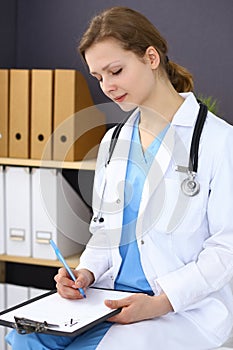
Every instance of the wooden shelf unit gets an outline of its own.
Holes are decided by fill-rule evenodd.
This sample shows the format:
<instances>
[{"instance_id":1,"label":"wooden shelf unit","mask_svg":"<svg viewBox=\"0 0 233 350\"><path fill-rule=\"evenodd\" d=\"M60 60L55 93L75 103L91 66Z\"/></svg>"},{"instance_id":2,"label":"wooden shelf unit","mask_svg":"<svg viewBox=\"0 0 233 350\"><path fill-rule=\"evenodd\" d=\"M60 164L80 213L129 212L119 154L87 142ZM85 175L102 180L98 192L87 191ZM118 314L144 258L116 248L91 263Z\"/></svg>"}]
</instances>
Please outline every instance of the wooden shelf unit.
<instances>
[{"instance_id":1,"label":"wooden shelf unit","mask_svg":"<svg viewBox=\"0 0 233 350\"><path fill-rule=\"evenodd\" d=\"M1 254L3 255L0 255L0 262L10 262L28 264L34 265L38 265L52 267L58 267L58 268L62 266L61 262L58 260L41 259L37 258L20 256L13 256L5 254ZM79 262L79 259L80 255L74 255L69 257L68 258L67 256L66 261L71 268L76 268Z\"/></svg>"},{"instance_id":2,"label":"wooden shelf unit","mask_svg":"<svg viewBox=\"0 0 233 350\"><path fill-rule=\"evenodd\" d=\"M95 170L96 163L96 159L92 159L80 161L72 162L63 161L45 160L26 159L16 158L0 158L0 163L1 165L12 166L20 166L33 167L54 168L71 169L76 170L74 169L81 170Z\"/></svg>"}]
</instances>

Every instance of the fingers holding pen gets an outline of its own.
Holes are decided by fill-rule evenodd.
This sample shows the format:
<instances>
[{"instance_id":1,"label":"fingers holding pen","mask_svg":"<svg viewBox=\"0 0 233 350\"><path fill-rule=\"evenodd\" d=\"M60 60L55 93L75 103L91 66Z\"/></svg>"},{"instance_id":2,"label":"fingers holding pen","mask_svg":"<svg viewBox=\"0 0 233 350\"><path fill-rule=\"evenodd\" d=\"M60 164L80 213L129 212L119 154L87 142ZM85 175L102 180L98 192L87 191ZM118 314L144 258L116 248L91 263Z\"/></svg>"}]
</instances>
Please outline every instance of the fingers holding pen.
<instances>
[{"instance_id":1,"label":"fingers holding pen","mask_svg":"<svg viewBox=\"0 0 233 350\"><path fill-rule=\"evenodd\" d=\"M62 297L72 299L76 299L83 298L83 296L80 292L79 288L81 288L85 290L89 285L93 283L94 279L94 278L93 274L89 271L84 269L80 270L72 270L72 272L76 279L75 281L72 280L69 274L65 268L61 268L58 270L58 274L53 278L56 282L56 287L58 292Z\"/></svg>"},{"instance_id":2,"label":"fingers holding pen","mask_svg":"<svg viewBox=\"0 0 233 350\"><path fill-rule=\"evenodd\" d=\"M71 279L68 273L65 268L61 268L58 270L58 274L54 277L55 282L56 280L56 285L57 291L62 297L72 299L77 299L81 297L79 292L77 288L77 286L75 286L75 282ZM74 270L73 272L75 277L78 278L78 275L76 271Z\"/></svg>"},{"instance_id":3,"label":"fingers holding pen","mask_svg":"<svg viewBox=\"0 0 233 350\"><path fill-rule=\"evenodd\" d=\"M94 282L94 276L92 272L86 269L79 269L81 270L76 270L77 278L75 282L75 287L77 288L81 288L85 289L89 286Z\"/></svg>"}]
</instances>

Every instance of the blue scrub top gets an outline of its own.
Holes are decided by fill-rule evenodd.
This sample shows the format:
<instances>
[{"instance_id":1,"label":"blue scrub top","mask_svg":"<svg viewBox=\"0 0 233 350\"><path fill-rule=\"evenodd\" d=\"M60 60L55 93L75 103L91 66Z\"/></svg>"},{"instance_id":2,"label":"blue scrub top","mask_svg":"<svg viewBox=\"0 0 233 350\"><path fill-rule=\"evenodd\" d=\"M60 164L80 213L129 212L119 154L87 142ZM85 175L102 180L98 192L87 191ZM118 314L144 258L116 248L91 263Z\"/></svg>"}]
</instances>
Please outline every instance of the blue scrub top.
<instances>
[{"instance_id":1,"label":"blue scrub top","mask_svg":"<svg viewBox=\"0 0 233 350\"><path fill-rule=\"evenodd\" d=\"M123 222L120 246L120 252L122 259L121 267L115 282L115 289L139 292L145 292L149 294L154 294L146 278L141 265L140 256L136 239L136 226L142 192L146 177L155 156L168 129L169 125L165 127L159 135L154 140L146 150L145 152L143 151L140 139L138 124L139 124L139 114L135 122L133 129L127 167L125 183L124 198L124 205Z\"/></svg>"}]
</instances>

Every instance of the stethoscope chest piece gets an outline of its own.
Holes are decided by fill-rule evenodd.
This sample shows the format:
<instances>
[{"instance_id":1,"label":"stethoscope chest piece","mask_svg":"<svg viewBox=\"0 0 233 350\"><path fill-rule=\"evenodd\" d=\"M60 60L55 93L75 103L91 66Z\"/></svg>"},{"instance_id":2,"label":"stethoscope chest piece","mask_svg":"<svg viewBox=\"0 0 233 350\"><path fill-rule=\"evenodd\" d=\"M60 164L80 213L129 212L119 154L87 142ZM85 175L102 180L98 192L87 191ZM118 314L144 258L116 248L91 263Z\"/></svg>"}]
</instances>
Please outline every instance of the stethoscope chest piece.
<instances>
[{"instance_id":1,"label":"stethoscope chest piece","mask_svg":"<svg viewBox=\"0 0 233 350\"><path fill-rule=\"evenodd\" d=\"M196 195L199 193L200 189L200 185L195 178L195 174L191 172L188 175L188 177L182 181L181 186L181 188L184 194L191 197Z\"/></svg>"}]
</instances>

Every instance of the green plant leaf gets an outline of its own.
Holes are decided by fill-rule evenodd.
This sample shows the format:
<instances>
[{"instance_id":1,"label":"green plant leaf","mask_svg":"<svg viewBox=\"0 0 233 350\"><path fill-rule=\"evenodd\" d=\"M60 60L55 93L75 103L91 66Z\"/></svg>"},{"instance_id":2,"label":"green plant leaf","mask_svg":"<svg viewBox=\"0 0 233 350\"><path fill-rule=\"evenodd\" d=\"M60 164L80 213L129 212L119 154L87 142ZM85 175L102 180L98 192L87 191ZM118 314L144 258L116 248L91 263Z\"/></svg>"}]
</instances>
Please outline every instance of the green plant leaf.
<instances>
[{"instance_id":1,"label":"green plant leaf","mask_svg":"<svg viewBox=\"0 0 233 350\"><path fill-rule=\"evenodd\" d=\"M200 95L199 94L198 99L205 104L208 108L208 110L216 115L218 114L218 104L217 99L215 99L211 96L206 97L202 95Z\"/></svg>"}]
</instances>

